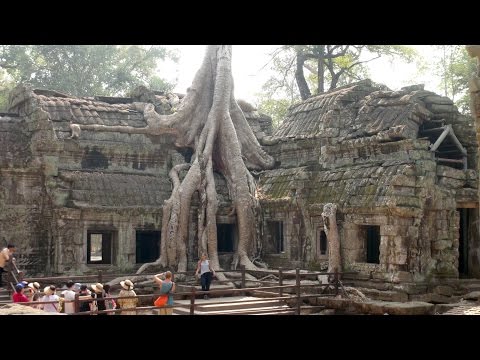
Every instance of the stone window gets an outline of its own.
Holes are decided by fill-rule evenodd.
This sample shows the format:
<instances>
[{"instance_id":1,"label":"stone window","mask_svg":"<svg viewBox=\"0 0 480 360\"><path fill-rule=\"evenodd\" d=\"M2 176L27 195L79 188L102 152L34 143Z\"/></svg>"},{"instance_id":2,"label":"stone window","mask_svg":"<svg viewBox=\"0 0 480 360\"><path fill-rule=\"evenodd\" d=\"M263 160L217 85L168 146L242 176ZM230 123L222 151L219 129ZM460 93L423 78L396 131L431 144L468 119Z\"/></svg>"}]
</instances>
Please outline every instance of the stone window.
<instances>
[{"instance_id":1,"label":"stone window","mask_svg":"<svg viewBox=\"0 0 480 360\"><path fill-rule=\"evenodd\" d=\"M92 230L87 232L87 264L112 264L112 245L113 231L96 231Z\"/></svg>"},{"instance_id":2,"label":"stone window","mask_svg":"<svg viewBox=\"0 0 480 360\"><path fill-rule=\"evenodd\" d=\"M234 252L234 224L217 224L217 251L224 253L230 253Z\"/></svg>"},{"instance_id":3,"label":"stone window","mask_svg":"<svg viewBox=\"0 0 480 360\"><path fill-rule=\"evenodd\" d=\"M160 254L160 247L161 231L150 231L136 230L136 263L143 263L152 262L159 258Z\"/></svg>"}]
</instances>

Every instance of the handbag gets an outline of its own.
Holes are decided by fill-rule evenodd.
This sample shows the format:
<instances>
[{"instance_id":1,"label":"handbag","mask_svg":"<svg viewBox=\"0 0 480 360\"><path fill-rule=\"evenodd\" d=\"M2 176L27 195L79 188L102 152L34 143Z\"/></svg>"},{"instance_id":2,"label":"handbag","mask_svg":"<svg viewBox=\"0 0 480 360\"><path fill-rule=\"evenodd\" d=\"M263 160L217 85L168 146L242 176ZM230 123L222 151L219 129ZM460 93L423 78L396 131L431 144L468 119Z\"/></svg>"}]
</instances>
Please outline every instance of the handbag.
<instances>
[{"instance_id":1,"label":"handbag","mask_svg":"<svg viewBox=\"0 0 480 360\"><path fill-rule=\"evenodd\" d=\"M168 300L168 294L162 294L155 300L154 305L158 307L162 307L165 306Z\"/></svg>"},{"instance_id":2,"label":"handbag","mask_svg":"<svg viewBox=\"0 0 480 360\"><path fill-rule=\"evenodd\" d=\"M169 294L173 287L173 283L174 285L173 281L172 284L168 292L159 296L155 301L154 304L157 307L162 307L166 305L168 300Z\"/></svg>"}]
</instances>

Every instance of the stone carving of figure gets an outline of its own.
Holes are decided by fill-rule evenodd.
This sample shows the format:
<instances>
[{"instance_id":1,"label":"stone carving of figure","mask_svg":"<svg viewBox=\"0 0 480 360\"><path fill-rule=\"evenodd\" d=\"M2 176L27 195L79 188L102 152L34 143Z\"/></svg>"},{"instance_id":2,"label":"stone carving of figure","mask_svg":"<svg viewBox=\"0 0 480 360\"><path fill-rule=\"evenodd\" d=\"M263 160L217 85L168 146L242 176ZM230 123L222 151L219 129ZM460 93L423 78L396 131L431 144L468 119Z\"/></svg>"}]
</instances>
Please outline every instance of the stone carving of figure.
<instances>
[{"instance_id":1,"label":"stone carving of figure","mask_svg":"<svg viewBox=\"0 0 480 360\"><path fill-rule=\"evenodd\" d=\"M73 139L78 139L81 133L81 129L79 125L71 123L70 126L71 131L71 135L70 138Z\"/></svg>"}]
</instances>

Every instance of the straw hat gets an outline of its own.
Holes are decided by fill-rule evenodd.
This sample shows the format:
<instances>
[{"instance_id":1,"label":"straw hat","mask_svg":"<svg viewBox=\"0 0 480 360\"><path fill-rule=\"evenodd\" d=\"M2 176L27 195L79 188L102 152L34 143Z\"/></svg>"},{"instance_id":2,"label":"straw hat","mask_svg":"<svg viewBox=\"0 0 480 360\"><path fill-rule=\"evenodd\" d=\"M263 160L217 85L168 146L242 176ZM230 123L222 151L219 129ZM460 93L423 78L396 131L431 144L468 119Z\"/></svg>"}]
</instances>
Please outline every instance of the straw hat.
<instances>
[{"instance_id":1,"label":"straw hat","mask_svg":"<svg viewBox=\"0 0 480 360\"><path fill-rule=\"evenodd\" d=\"M37 292L40 288L40 284L37 282L32 282L34 283L29 283L28 286L30 288L33 290L37 290Z\"/></svg>"},{"instance_id":2,"label":"straw hat","mask_svg":"<svg viewBox=\"0 0 480 360\"><path fill-rule=\"evenodd\" d=\"M100 283L96 283L95 285L91 285L91 287L96 293L100 293L103 292L103 285Z\"/></svg>"},{"instance_id":3,"label":"straw hat","mask_svg":"<svg viewBox=\"0 0 480 360\"><path fill-rule=\"evenodd\" d=\"M44 288L44 291L45 295L53 295L55 293L55 289L52 289L51 286L48 286Z\"/></svg>"},{"instance_id":4,"label":"straw hat","mask_svg":"<svg viewBox=\"0 0 480 360\"><path fill-rule=\"evenodd\" d=\"M134 284L128 279L124 280L126 281L121 281L120 284L125 290L132 290L134 286Z\"/></svg>"}]
</instances>

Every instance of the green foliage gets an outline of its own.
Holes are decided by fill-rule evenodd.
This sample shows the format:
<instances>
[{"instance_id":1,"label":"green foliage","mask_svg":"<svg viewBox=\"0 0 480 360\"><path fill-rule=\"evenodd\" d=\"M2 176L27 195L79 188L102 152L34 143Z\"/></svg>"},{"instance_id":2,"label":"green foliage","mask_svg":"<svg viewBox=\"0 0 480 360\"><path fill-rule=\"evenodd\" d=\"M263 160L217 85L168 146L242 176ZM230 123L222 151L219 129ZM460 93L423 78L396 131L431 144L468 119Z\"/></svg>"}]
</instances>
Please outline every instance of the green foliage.
<instances>
[{"instance_id":1,"label":"green foliage","mask_svg":"<svg viewBox=\"0 0 480 360\"><path fill-rule=\"evenodd\" d=\"M284 119L287 113L288 109L291 105L291 102L287 99L276 99L268 98L261 94L259 98L259 103L258 110L262 113L266 114L272 117L272 124L274 129L278 127L283 119Z\"/></svg>"},{"instance_id":2,"label":"green foliage","mask_svg":"<svg viewBox=\"0 0 480 360\"><path fill-rule=\"evenodd\" d=\"M6 112L7 108L8 100L8 96L10 91L14 86L14 82L8 78L5 71L1 69L0 70L0 112Z\"/></svg>"},{"instance_id":3,"label":"green foliage","mask_svg":"<svg viewBox=\"0 0 480 360\"><path fill-rule=\"evenodd\" d=\"M469 79L476 70L476 63L475 59L470 57L467 52L464 45L442 45L436 47L438 55L437 60L433 63L435 74L439 76L440 80L440 86L443 90L444 95L452 99L461 112L468 115L470 111L469 105L470 99L468 88Z\"/></svg>"},{"instance_id":4,"label":"green foliage","mask_svg":"<svg viewBox=\"0 0 480 360\"><path fill-rule=\"evenodd\" d=\"M97 45L1 45L0 50L0 67L4 69L15 83L27 82L38 88L45 88L59 91L78 96L96 95L113 96L122 96L138 85L154 86L153 90L170 90L174 86L155 75L160 61L166 59L177 60L176 54L169 52L161 46Z\"/></svg>"}]
</instances>

